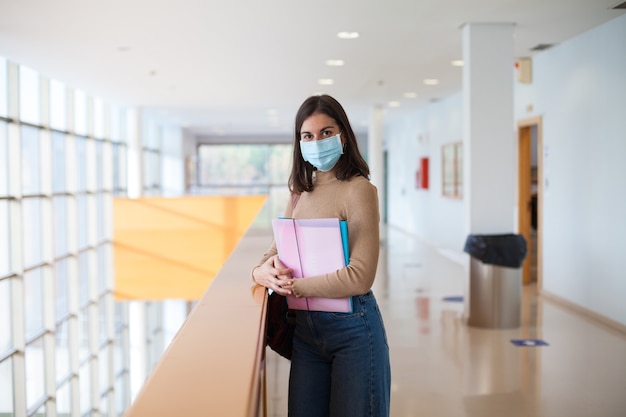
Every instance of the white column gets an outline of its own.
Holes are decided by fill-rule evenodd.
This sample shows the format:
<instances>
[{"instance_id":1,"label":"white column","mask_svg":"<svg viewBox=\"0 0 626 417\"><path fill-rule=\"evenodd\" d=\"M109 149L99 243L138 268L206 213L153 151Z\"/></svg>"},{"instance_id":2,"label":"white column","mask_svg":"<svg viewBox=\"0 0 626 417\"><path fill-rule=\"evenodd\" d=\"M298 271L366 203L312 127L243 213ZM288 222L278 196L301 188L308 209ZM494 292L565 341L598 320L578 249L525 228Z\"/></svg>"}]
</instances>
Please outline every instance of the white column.
<instances>
[{"instance_id":1,"label":"white column","mask_svg":"<svg viewBox=\"0 0 626 417\"><path fill-rule=\"evenodd\" d=\"M383 130L383 110L381 106L375 106L372 110L370 119L370 123L368 133L368 152L367 159L370 170L371 180L372 184L376 186L378 191L380 216L381 220L385 218L384 207L384 197L385 193L384 174Z\"/></svg>"},{"instance_id":2,"label":"white column","mask_svg":"<svg viewBox=\"0 0 626 417\"><path fill-rule=\"evenodd\" d=\"M463 72L463 85L464 117L463 138L464 192L467 234L487 234L510 233L515 230L515 211L516 173L513 93L514 81L514 52L513 37L514 25L509 23L497 24L483 24L467 23L462 28L464 65Z\"/></svg>"}]
</instances>

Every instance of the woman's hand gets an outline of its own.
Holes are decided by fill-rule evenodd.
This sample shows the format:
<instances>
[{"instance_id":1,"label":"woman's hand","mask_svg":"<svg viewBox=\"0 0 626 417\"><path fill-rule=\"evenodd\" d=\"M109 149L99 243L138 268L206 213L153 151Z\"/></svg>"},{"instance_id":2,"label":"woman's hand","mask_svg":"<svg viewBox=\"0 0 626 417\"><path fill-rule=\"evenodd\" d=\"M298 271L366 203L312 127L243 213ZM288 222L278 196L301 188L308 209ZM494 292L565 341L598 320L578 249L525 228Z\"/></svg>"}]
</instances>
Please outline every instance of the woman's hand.
<instances>
[{"instance_id":1,"label":"woman's hand","mask_svg":"<svg viewBox=\"0 0 626 417\"><path fill-rule=\"evenodd\" d=\"M279 260L278 255L274 255L260 266L254 269L252 274L255 282L282 295L288 295L292 293L291 290L293 280L291 275L292 269L285 267Z\"/></svg>"}]
</instances>

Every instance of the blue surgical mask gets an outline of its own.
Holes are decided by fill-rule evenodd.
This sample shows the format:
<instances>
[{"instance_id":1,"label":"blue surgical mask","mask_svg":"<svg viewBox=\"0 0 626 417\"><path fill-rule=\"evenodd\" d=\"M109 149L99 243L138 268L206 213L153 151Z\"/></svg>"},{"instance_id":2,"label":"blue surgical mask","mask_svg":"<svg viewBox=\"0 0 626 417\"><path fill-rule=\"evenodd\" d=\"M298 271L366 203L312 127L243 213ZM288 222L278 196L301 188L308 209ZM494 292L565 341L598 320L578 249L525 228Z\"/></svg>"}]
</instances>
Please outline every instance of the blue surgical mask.
<instances>
[{"instance_id":1,"label":"blue surgical mask","mask_svg":"<svg viewBox=\"0 0 626 417\"><path fill-rule=\"evenodd\" d=\"M322 140L312 141L300 141L301 152L304 159L321 171L330 171L335 165L343 153L343 146L340 138L340 134Z\"/></svg>"}]
</instances>

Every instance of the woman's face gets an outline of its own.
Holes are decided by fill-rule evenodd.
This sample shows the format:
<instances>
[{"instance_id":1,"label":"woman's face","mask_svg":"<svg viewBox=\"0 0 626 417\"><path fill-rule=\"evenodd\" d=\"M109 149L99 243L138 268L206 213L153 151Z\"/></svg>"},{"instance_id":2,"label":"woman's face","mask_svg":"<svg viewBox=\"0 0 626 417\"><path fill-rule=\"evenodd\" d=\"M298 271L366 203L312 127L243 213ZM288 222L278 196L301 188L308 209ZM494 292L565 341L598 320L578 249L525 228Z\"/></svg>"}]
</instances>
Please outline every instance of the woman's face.
<instances>
[{"instance_id":1,"label":"woman's face","mask_svg":"<svg viewBox=\"0 0 626 417\"><path fill-rule=\"evenodd\" d=\"M340 133L339 127L334 119L327 115L322 113L316 113L305 119L300 130L300 140L307 142L312 141L316 141L328 138L336 135Z\"/></svg>"}]
</instances>

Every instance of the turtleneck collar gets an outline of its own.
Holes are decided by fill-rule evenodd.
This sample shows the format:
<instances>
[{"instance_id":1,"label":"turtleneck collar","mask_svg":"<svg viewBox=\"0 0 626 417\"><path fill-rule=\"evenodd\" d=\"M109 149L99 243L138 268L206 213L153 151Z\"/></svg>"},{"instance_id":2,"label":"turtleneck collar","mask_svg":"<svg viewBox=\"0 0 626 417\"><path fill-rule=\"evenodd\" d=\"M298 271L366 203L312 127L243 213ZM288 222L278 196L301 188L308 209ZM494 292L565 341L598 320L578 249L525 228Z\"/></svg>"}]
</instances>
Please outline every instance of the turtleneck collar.
<instances>
[{"instance_id":1,"label":"turtleneck collar","mask_svg":"<svg viewBox=\"0 0 626 417\"><path fill-rule=\"evenodd\" d=\"M316 185L320 185L329 183L337 180L335 170L333 169L331 170L326 172L320 171L318 170L314 172L314 184Z\"/></svg>"}]
</instances>

